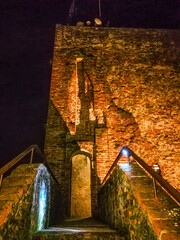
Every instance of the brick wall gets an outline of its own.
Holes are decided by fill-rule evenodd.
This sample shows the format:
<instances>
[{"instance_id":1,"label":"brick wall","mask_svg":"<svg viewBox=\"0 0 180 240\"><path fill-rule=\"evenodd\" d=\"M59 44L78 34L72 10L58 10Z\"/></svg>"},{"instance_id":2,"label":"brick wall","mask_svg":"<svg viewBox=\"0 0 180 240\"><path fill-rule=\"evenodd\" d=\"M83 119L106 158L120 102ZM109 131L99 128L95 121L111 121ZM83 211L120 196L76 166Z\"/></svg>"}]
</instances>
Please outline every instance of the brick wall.
<instances>
[{"instance_id":1,"label":"brick wall","mask_svg":"<svg viewBox=\"0 0 180 240\"><path fill-rule=\"evenodd\" d=\"M122 146L127 145L138 155L150 165L157 162L159 163L163 177L169 181L175 188L179 189L180 168L178 160L179 152L179 125L178 121L179 111L178 87L180 82L180 48L178 40L180 36L180 32L175 30L128 29L82 27L84 28L56 26L56 31L51 84L49 113L47 122L45 151L49 162L53 167L64 187L65 201L67 201L69 194L70 162L71 156L75 151L83 149L90 153L97 171L98 181L102 180L116 157ZM82 107L86 115L81 119ZM83 61L83 66L78 65L77 61ZM82 93L80 81L84 84ZM88 114L89 122L85 121Z\"/></svg>"}]
</instances>

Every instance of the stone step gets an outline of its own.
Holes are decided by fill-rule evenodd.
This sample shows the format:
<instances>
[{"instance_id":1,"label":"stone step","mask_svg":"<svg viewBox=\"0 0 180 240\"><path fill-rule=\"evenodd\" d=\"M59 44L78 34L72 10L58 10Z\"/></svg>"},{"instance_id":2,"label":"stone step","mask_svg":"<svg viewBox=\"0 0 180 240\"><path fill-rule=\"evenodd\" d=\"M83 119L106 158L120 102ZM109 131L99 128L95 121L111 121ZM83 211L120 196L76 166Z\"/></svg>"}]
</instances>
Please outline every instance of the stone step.
<instances>
[{"instance_id":1,"label":"stone step","mask_svg":"<svg viewBox=\"0 0 180 240\"><path fill-rule=\"evenodd\" d=\"M75 217L70 217L72 218L68 218L61 221L60 222L58 226L59 227L73 227L71 226L78 227L100 227L105 228L105 227L109 228L109 225L103 223L99 220L91 217L87 218Z\"/></svg>"},{"instance_id":2,"label":"stone step","mask_svg":"<svg viewBox=\"0 0 180 240\"><path fill-rule=\"evenodd\" d=\"M33 236L32 240L74 240L79 239L86 240L84 239L101 240L125 240L125 237L119 236L121 235L116 232L103 232L93 231L93 232L77 229L57 229L51 228L37 233Z\"/></svg>"},{"instance_id":3,"label":"stone step","mask_svg":"<svg viewBox=\"0 0 180 240\"><path fill-rule=\"evenodd\" d=\"M45 229L34 234L33 239L34 240L64 240L83 239L104 240L125 240L125 238L119 234L116 230L112 229L108 226L97 220L92 218L88 218L84 219L80 218L69 218L71 219L66 219L62 222L60 222L59 226L52 227L48 229Z\"/></svg>"}]
</instances>

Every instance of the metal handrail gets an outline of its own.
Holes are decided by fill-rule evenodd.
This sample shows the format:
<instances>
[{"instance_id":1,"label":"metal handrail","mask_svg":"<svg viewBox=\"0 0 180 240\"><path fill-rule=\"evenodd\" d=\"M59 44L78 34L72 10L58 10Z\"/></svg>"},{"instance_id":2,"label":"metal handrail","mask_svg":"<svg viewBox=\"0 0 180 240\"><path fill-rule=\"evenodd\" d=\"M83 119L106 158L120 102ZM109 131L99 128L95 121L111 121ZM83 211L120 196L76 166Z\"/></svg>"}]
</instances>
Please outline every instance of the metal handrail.
<instances>
[{"instance_id":1,"label":"metal handrail","mask_svg":"<svg viewBox=\"0 0 180 240\"><path fill-rule=\"evenodd\" d=\"M163 178L162 179L161 175L156 172L139 157L129 148L127 147L123 147L119 153L117 157L113 163L105 177L102 182L102 185L104 185L107 180L110 176L114 169L117 165L119 160L123 154L123 150L126 150L128 154L128 161L130 156L132 156L139 164L142 168L152 176L154 184L155 190L155 198L156 196L156 192L155 181L159 182L158 183L170 196L172 198L180 205L180 193L173 187Z\"/></svg>"},{"instance_id":2,"label":"metal handrail","mask_svg":"<svg viewBox=\"0 0 180 240\"><path fill-rule=\"evenodd\" d=\"M28 154L31 152L30 164L32 164L33 160L34 151L43 159L43 163L47 168L50 173L55 181L60 185L60 184L57 179L53 173L46 160L44 154L43 154L38 146L38 145L34 145L36 144L30 146L14 158L10 161L4 166L0 169L0 188L2 185L3 177L5 173L9 170L16 164L20 161Z\"/></svg>"}]
</instances>

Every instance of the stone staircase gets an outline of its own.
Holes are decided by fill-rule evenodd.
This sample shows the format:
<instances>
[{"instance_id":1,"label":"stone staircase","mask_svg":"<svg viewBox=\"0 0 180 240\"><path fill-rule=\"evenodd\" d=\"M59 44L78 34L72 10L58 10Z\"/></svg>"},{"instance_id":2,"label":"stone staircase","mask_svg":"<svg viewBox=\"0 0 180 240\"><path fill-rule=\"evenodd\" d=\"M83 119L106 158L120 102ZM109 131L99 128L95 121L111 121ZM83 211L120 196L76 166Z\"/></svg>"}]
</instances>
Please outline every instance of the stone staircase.
<instances>
[{"instance_id":1,"label":"stone staircase","mask_svg":"<svg viewBox=\"0 0 180 240\"><path fill-rule=\"evenodd\" d=\"M60 223L59 226L55 226L48 228L50 229L45 229L36 233L33 237L32 239L35 240L66 240L83 239L102 240L125 240L125 237L119 235L121 234L116 231L116 230L112 229L107 225L106 225L95 219L91 218L69 218Z\"/></svg>"}]
</instances>

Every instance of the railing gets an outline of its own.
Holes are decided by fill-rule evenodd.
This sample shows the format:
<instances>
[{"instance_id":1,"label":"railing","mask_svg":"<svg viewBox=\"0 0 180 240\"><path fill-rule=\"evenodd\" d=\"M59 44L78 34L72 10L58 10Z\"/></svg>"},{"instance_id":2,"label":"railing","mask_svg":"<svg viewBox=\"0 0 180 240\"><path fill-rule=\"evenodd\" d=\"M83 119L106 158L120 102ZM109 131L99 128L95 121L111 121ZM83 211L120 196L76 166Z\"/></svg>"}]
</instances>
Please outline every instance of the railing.
<instances>
[{"instance_id":1,"label":"railing","mask_svg":"<svg viewBox=\"0 0 180 240\"><path fill-rule=\"evenodd\" d=\"M32 145L30 146L17 156L14 158L4 166L0 169L0 188L2 185L3 177L6 172L10 170L13 166L23 159L25 156L31 152L30 163L31 165L33 161L34 151L38 154L43 161L43 163L47 168L50 173L55 181L59 184L58 180L57 179L53 173L46 160L44 155L39 148L38 145Z\"/></svg>"},{"instance_id":2,"label":"railing","mask_svg":"<svg viewBox=\"0 0 180 240\"><path fill-rule=\"evenodd\" d=\"M180 205L180 193L174 188L164 179L161 176L161 175L156 172L149 166L139 157L130 149L127 147L123 147L119 153L117 157L113 163L105 177L102 182L102 185L105 185L104 184L110 176L114 169L117 165L119 160L122 156L123 155L123 151L126 151L128 159L129 164L130 164L130 160L129 157L132 156L139 164L144 170L150 174L153 179L154 188L155 194L155 198L157 198L156 184L156 180L158 183L170 196L172 198Z\"/></svg>"}]
</instances>

